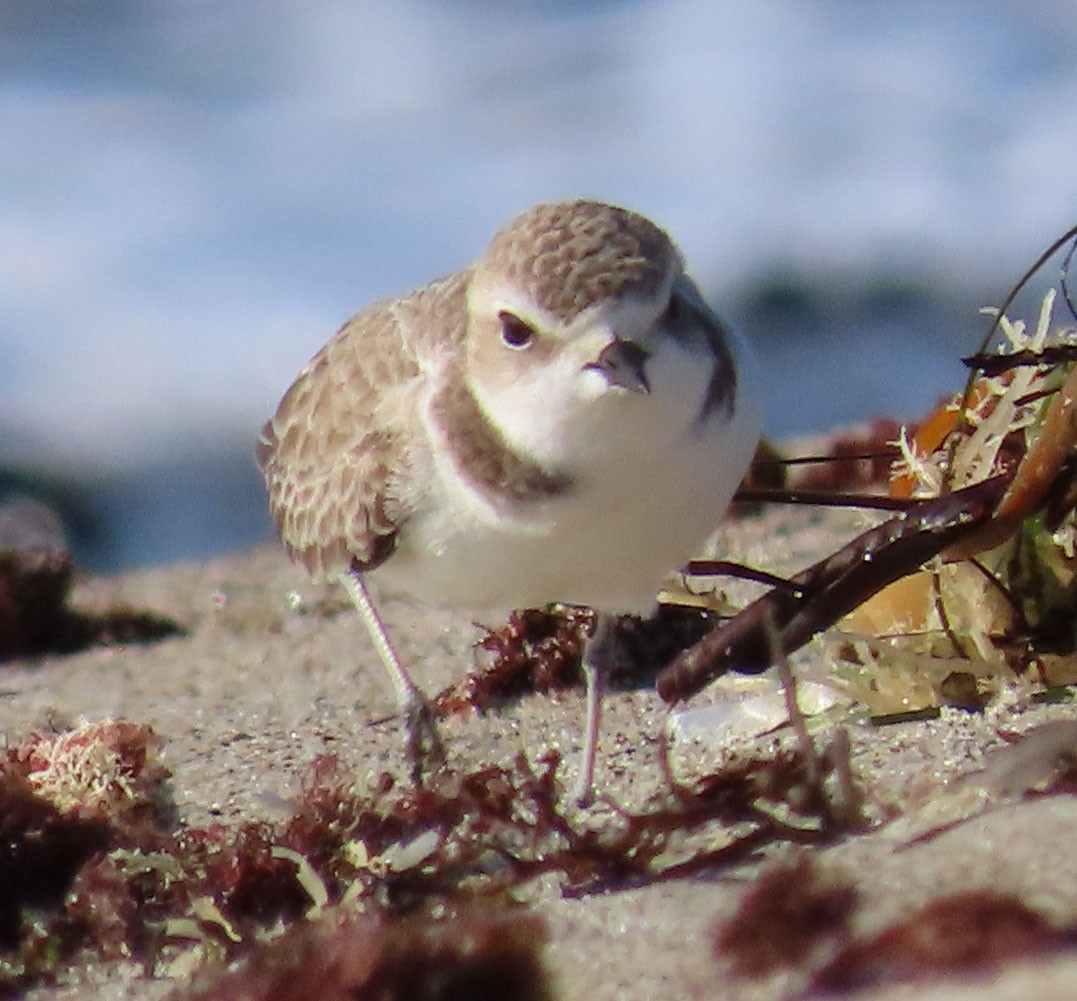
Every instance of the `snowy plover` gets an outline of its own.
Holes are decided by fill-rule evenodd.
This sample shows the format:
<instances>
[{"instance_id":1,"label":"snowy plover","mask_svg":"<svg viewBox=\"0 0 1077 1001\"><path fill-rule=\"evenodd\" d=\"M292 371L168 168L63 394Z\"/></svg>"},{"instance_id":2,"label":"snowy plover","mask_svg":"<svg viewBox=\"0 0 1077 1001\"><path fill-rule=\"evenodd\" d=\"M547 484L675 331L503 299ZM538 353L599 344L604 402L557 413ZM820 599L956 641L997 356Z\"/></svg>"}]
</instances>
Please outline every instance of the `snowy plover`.
<instances>
[{"instance_id":1,"label":"snowy plover","mask_svg":"<svg viewBox=\"0 0 1077 1001\"><path fill-rule=\"evenodd\" d=\"M340 579L361 614L406 713L413 764L438 747L427 703L400 661L366 587L368 574L390 581L423 601L473 610L523 608L557 601L592 606L600 616L585 655L587 723L578 797L588 798L592 783L604 671L618 654L610 625L616 612L650 611L664 575L691 557L717 525L754 452L761 420L747 346L708 309L670 238L650 221L624 209L587 200L537 206L501 229L476 263L397 299L377 302L348 321L301 372L262 431L257 453L285 549L316 579Z\"/></svg>"}]
</instances>

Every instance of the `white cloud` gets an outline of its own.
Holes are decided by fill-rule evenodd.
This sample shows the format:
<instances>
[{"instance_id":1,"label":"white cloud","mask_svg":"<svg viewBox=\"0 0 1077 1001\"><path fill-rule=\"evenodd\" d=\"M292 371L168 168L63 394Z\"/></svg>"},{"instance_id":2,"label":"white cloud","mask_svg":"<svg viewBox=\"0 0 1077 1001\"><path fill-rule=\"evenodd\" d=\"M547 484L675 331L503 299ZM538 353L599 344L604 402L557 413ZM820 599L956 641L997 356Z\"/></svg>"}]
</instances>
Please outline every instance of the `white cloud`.
<instances>
[{"instance_id":1,"label":"white cloud","mask_svg":"<svg viewBox=\"0 0 1077 1001\"><path fill-rule=\"evenodd\" d=\"M902 5L865 14L855 2L716 4L698 0L610 5L582 14L569 7L509 9L498 5L281 0L176 6L147 0L127 24L98 24L97 47L78 47L60 22L19 39L19 57L0 78L0 423L36 430L43 450L116 460L147 454L186 420L255 427L300 364L353 309L465 262L512 213L539 198L585 193L627 202L659 217L678 236L698 277L732 285L774 260L849 269L894 254L957 262L971 272L1015 274L1034 250L1068 225L1077 192L1066 159L1077 106L1077 68L1049 54L1073 48L1077 15L1061 4L1048 24L1027 16L1020 4Z\"/></svg>"}]
</instances>

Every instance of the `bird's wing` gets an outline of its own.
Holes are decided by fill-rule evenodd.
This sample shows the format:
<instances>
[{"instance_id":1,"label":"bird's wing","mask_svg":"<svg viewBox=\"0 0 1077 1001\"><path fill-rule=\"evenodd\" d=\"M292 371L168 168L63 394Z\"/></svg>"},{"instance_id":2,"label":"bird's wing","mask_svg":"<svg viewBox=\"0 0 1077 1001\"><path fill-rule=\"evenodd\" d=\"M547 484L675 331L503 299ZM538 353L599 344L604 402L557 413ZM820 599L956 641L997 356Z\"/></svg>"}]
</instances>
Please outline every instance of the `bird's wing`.
<instances>
[{"instance_id":1,"label":"bird's wing","mask_svg":"<svg viewBox=\"0 0 1077 1001\"><path fill-rule=\"evenodd\" d=\"M270 509L288 553L316 579L335 578L350 568L369 569L383 562L393 551L397 534L408 515L404 489L415 448L407 439L416 429L415 414L424 379L430 378L431 351L440 341L447 352L455 349L463 335L463 281L451 275L402 299L376 303L349 320L303 369L261 432L255 453L268 487Z\"/></svg>"}]
</instances>

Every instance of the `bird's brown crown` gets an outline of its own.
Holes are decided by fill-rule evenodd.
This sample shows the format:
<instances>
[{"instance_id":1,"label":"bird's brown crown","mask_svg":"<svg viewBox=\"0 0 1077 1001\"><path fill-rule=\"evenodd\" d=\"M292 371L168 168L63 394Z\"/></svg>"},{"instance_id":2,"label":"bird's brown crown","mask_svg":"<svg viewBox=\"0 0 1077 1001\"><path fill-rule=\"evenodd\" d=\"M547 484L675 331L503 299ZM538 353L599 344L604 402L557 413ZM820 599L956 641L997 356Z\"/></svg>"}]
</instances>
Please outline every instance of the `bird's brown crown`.
<instances>
[{"instance_id":1,"label":"bird's brown crown","mask_svg":"<svg viewBox=\"0 0 1077 1001\"><path fill-rule=\"evenodd\" d=\"M479 263L479 268L491 270L530 296L531 300L560 320L569 320L598 301L628 297L648 297L656 294L665 282L679 254L665 232L640 215L615 206L586 201L539 205L519 216L495 235Z\"/></svg>"}]
</instances>

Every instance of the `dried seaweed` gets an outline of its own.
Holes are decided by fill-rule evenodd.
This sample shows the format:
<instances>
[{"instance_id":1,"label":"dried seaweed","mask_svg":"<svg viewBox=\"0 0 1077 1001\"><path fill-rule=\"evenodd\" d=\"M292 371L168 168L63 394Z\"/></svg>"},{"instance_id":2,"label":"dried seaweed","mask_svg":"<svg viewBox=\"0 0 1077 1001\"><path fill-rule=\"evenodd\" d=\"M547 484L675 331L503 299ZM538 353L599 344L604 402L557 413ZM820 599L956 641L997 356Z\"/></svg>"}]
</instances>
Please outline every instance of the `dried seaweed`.
<instances>
[{"instance_id":1,"label":"dried seaweed","mask_svg":"<svg viewBox=\"0 0 1077 1001\"><path fill-rule=\"evenodd\" d=\"M94 645L153 642L184 632L179 625L164 616L121 607L94 616L70 608L67 601L74 574L74 560L67 548L62 526L50 509L33 501L13 500L0 505L0 662L46 652L70 653Z\"/></svg>"},{"instance_id":2,"label":"dried seaweed","mask_svg":"<svg viewBox=\"0 0 1077 1001\"><path fill-rule=\"evenodd\" d=\"M441 920L422 918L391 922L376 917L337 913L292 928L269 944L255 947L238 969L206 971L193 985L172 995L174 1001L331 1001L351 1001L362 996L390 1001L451 1001L458 998L544 1001L553 995L538 953L547 936L544 923L532 916L510 916L473 907Z\"/></svg>"},{"instance_id":3,"label":"dried seaweed","mask_svg":"<svg viewBox=\"0 0 1077 1001\"><path fill-rule=\"evenodd\" d=\"M817 966L852 938L851 920L860 896L852 883L828 873L808 856L800 855L793 860L771 867L757 879L732 916L717 926L714 941L714 952L735 976L745 979L760 979L784 970Z\"/></svg>"},{"instance_id":4,"label":"dried seaweed","mask_svg":"<svg viewBox=\"0 0 1077 1001\"><path fill-rule=\"evenodd\" d=\"M531 691L549 692L581 683L580 660L584 644L593 627L594 617L590 610L575 606L554 606L547 609L526 609L513 612L506 624L498 629L487 629L477 646L493 655L489 664L472 671L438 695L435 704L439 713L448 714L471 710L484 711L496 704Z\"/></svg>"},{"instance_id":5,"label":"dried seaweed","mask_svg":"<svg viewBox=\"0 0 1077 1001\"><path fill-rule=\"evenodd\" d=\"M843 993L877 984L907 983L947 975L989 974L1014 960L1038 958L1077 945L1077 925L1056 925L1017 896L985 890L973 890L935 899L917 912L871 936L851 941L812 976L808 993Z\"/></svg>"},{"instance_id":6,"label":"dried seaweed","mask_svg":"<svg viewBox=\"0 0 1077 1001\"><path fill-rule=\"evenodd\" d=\"M555 605L540 609L527 609L513 612L505 626L487 630L477 646L493 656L487 664L472 671L438 695L434 705L442 715L471 711L483 712L506 701L533 692L543 693L583 685L580 662L585 641L593 627L594 617L590 609L568 605ZM624 656L611 672L610 684L625 687L652 683L656 673L681 651L698 641L711 627L714 617L705 609L673 604L660 604L655 615L646 619L632 615L623 616L617 621L618 645Z\"/></svg>"},{"instance_id":7,"label":"dried seaweed","mask_svg":"<svg viewBox=\"0 0 1077 1001\"><path fill-rule=\"evenodd\" d=\"M0 759L0 887L0 991L19 988L56 972L83 943L87 901L72 901L68 893L87 865L111 848L155 839L167 815L161 788L165 773L156 758L157 740L150 729L120 720L86 725L67 734L34 734ZM115 907L113 894L101 897L100 908ZM118 946L105 944L106 955Z\"/></svg>"},{"instance_id":8,"label":"dried seaweed","mask_svg":"<svg viewBox=\"0 0 1077 1001\"><path fill-rule=\"evenodd\" d=\"M788 499L800 502L847 502L900 509L897 514L763 596L677 658L658 678L658 690L668 702L687 698L724 671L758 672L855 611L855 619L827 647L848 690L874 713L901 712L941 704L981 709L1009 678L1035 670L1046 685L1072 679L1073 668L1060 677L1055 662L1077 650L1072 622L1077 611L1077 421L1074 417L1077 383L1072 331L1051 331L1054 291L1047 292L1033 330L1005 315L1015 292L997 313L990 331L1004 341L996 353L980 352L970 361L977 370L963 394L936 410L914 434L904 429L894 437L901 456L891 469L893 496L882 500L793 492ZM853 439L838 441L838 457L863 462L887 452ZM769 642L767 629L777 630L778 643ZM853 462L841 461L838 470L855 469Z\"/></svg>"},{"instance_id":9,"label":"dried seaweed","mask_svg":"<svg viewBox=\"0 0 1077 1001\"><path fill-rule=\"evenodd\" d=\"M837 833L831 816L818 816L812 776L833 766L825 761L809 768L798 751L777 745L691 783L675 785L670 796L635 814L607 802L597 815L566 805L554 753L533 764L521 754L511 767L487 767L465 774L443 768L422 787L399 787L387 776L370 785L357 783L355 771L333 756L315 760L293 815L284 822L174 829L159 807L162 777L152 731L123 721L108 721L65 734L37 735L9 753L0 776L0 809L4 838L0 877L11 891L0 920L0 991L18 991L56 976L79 956L138 958L150 974L160 974L185 953L198 954L195 963L246 956L258 941L324 916L330 923L361 911L389 922L467 912L482 900L508 907L531 880L552 875L570 897L667 879L746 861L770 844L827 841ZM280 969L266 953L250 969L267 964L266 997L277 997L296 969ZM409 935L389 929L372 956L392 953ZM303 954L306 933L296 932L296 955ZM437 930L442 949L461 949Z\"/></svg>"},{"instance_id":10,"label":"dried seaweed","mask_svg":"<svg viewBox=\"0 0 1077 1001\"><path fill-rule=\"evenodd\" d=\"M759 876L734 913L717 924L714 934L714 954L735 978L755 980L789 973L804 986L802 997L848 992L873 986L906 983L946 976L992 973L1015 960L1034 958L1077 946L1077 925L1051 921L1016 895L983 890L970 890L941 897L872 934L858 934L854 928L863 900L851 880L804 855L777 864Z\"/></svg>"}]
</instances>

